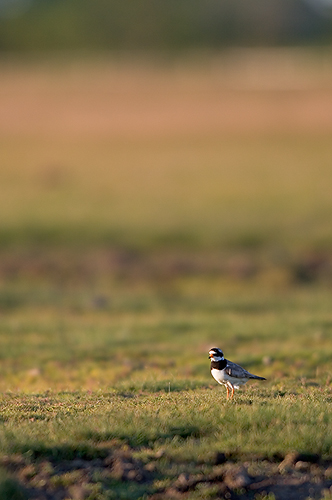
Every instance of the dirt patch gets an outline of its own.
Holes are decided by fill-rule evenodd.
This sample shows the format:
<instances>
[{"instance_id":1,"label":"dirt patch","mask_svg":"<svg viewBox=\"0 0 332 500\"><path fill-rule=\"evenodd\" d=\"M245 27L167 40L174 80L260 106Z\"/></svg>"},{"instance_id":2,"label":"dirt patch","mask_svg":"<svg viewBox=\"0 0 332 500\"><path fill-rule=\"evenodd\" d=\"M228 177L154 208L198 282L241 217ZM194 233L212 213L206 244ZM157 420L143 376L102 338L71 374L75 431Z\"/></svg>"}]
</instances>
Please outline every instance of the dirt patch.
<instances>
[{"instance_id":1,"label":"dirt patch","mask_svg":"<svg viewBox=\"0 0 332 500\"><path fill-rule=\"evenodd\" d=\"M0 463L12 476L20 487L24 498L43 500L62 500L66 499L81 500L88 498L97 498L98 494L117 488L119 484L138 484L151 483L152 479L151 470L133 457L130 451L117 450L111 451L105 459L97 458L90 460L80 459L58 461L45 459L32 462L19 455L4 457Z\"/></svg>"},{"instance_id":2,"label":"dirt patch","mask_svg":"<svg viewBox=\"0 0 332 500\"><path fill-rule=\"evenodd\" d=\"M91 460L77 459L59 462L44 459L33 463L21 456L15 455L2 458L1 464L16 482L16 491L21 491L23 498L42 500L62 500L66 499L81 500L97 498L104 494L109 498L124 498L123 494L128 490L130 498L138 498L142 496L151 500L174 499L187 499L193 493L211 498L223 498L233 500L252 500L264 495L273 494L276 500L305 500L309 497L317 500L332 492L332 462L321 460L318 456L290 453L281 461L264 458L238 462L221 454L216 455L216 465L212 466L207 473L202 465L202 471L198 473L182 472L177 476L170 473L175 464L170 462L165 467L165 453L151 453L150 461L144 462L134 457L134 451L130 449L111 450L107 458L98 458ZM159 486L167 477L166 486Z\"/></svg>"},{"instance_id":3,"label":"dirt patch","mask_svg":"<svg viewBox=\"0 0 332 500\"><path fill-rule=\"evenodd\" d=\"M212 473L205 475L201 474L194 476L181 474L175 482L164 491L150 497L154 500L160 500L164 498L185 498L188 491L205 491L205 495L209 492L210 498L222 498L234 500L251 500L264 495L273 494L276 500L305 500L309 497L313 499L321 499L328 493L332 492L332 485L331 464L305 462L299 460L300 456L290 459L288 455L281 463L275 463L268 460L238 463L227 462L223 465L215 466Z\"/></svg>"}]
</instances>

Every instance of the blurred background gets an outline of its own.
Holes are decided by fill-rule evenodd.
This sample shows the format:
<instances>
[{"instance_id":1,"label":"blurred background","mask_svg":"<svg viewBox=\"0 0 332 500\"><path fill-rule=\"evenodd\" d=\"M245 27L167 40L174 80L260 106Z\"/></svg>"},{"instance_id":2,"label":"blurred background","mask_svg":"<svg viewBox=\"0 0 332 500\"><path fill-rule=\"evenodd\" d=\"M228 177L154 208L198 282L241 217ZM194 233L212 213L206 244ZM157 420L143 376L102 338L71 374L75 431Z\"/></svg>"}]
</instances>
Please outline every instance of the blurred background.
<instances>
[{"instance_id":1,"label":"blurred background","mask_svg":"<svg viewBox=\"0 0 332 500\"><path fill-rule=\"evenodd\" d=\"M39 326L48 311L57 311L56 333L71 332L71 326L61 327L64 314L96 313L133 314L177 310L184 311L215 304L216 310L225 310L224 296L243 297L244 304L253 294L282 293L302 287L329 290L332 283L332 138L332 2L327 0L142 0L135 2L131 0L0 0L0 314L14 315L3 331L23 331L16 317L24 323L33 309ZM130 337L122 336L123 321L118 320L119 348L127 349ZM44 329L31 322L28 330L35 333ZM207 339L197 356L211 346ZM219 327L212 326L211 341ZM201 336L205 326L196 329Z\"/></svg>"},{"instance_id":2,"label":"blurred background","mask_svg":"<svg viewBox=\"0 0 332 500\"><path fill-rule=\"evenodd\" d=\"M210 0L203 2L196 0L170 0L166 3L161 0L143 0L136 5L130 0L93 1L81 0L0 0L1 28L0 47L2 51L15 50L22 51L59 49L114 50L168 50L212 48L217 49L235 45L240 46L303 44L303 45L329 43L331 39L331 0L272 0L267 3L262 0L239 0L235 3L230 0L221 0L217 2Z\"/></svg>"},{"instance_id":3,"label":"blurred background","mask_svg":"<svg viewBox=\"0 0 332 500\"><path fill-rule=\"evenodd\" d=\"M332 202L328 187L331 179L332 77L332 2L325 0L223 0L217 1L169 0L115 1L0 0L1 200L0 238L2 275L11 277L33 267L46 274L55 269L77 266L94 273L151 274L215 273L247 278L275 269L302 281L330 279L331 217ZM58 248L66 249L68 262Z\"/></svg>"}]
</instances>

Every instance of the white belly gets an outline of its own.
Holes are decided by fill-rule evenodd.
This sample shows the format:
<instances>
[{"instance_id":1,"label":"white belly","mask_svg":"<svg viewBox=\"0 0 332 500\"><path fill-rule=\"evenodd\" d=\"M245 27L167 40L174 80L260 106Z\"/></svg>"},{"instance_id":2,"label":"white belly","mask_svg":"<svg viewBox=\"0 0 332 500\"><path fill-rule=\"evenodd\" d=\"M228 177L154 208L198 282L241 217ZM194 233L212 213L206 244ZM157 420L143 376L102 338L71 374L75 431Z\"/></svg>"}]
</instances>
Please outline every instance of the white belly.
<instances>
[{"instance_id":1,"label":"white belly","mask_svg":"<svg viewBox=\"0 0 332 500\"><path fill-rule=\"evenodd\" d=\"M211 373L214 378L219 384L230 385L234 386L235 388L239 388L239 386L244 384L249 380L247 379L237 378L229 376L224 370L211 369Z\"/></svg>"}]
</instances>

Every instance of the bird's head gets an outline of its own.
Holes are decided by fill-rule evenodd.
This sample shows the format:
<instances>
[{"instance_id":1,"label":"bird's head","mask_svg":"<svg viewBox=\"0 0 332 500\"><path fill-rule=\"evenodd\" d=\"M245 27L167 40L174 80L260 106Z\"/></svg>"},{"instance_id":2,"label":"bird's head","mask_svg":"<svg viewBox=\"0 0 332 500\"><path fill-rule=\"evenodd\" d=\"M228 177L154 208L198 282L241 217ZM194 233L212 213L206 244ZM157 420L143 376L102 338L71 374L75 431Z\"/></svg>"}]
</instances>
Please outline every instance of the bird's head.
<instances>
[{"instance_id":1,"label":"bird's head","mask_svg":"<svg viewBox=\"0 0 332 500\"><path fill-rule=\"evenodd\" d=\"M224 356L222 350L218 348L211 348L209 352L209 359L212 361L216 361L216 362L224 360Z\"/></svg>"}]
</instances>

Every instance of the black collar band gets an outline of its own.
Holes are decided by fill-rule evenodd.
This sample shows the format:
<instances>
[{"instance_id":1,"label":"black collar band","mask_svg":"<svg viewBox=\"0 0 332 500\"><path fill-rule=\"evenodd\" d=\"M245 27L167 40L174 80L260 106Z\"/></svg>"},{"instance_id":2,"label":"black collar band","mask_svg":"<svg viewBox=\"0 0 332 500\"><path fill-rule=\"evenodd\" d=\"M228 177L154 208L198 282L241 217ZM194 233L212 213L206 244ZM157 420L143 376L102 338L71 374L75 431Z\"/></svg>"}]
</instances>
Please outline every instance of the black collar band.
<instances>
[{"instance_id":1,"label":"black collar band","mask_svg":"<svg viewBox=\"0 0 332 500\"><path fill-rule=\"evenodd\" d=\"M211 370L214 369L222 370L223 369L227 366L227 360L225 359L218 361L211 361Z\"/></svg>"}]
</instances>

